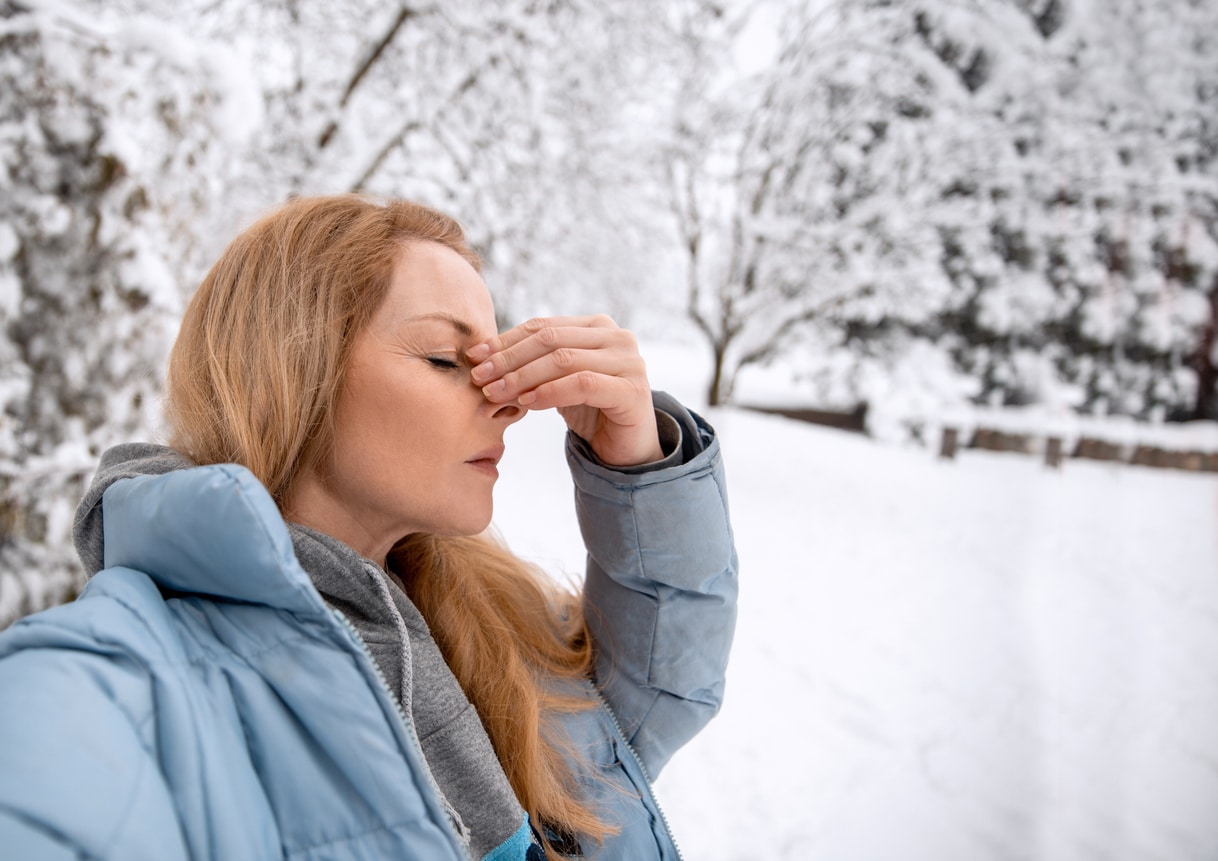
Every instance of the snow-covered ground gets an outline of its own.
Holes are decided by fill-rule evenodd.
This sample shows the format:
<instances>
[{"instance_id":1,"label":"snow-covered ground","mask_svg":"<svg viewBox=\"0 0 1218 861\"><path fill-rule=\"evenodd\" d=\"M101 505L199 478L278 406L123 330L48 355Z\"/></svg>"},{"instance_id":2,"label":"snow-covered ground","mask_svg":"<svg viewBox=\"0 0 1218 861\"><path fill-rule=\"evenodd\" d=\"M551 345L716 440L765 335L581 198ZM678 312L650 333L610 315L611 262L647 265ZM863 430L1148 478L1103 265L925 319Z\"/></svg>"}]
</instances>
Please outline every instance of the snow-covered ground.
<instances>
[{"instance_id":1,"label":"snow-covered ground","mask_svg":"<svg viewBox=\"0 0 1218 861\"><path fill-rule=\"evenodd\" d=\"M723 442L741 570L741 610L725 705L717 719L673 760L656 787L685 856L693 861L770 858L806 861L1006 861L1213 861L1218 858L1218 480L1214 476L1069 460L1059 472L1046 469L1037 458L965 451L949 463L930 452L882 445L860 436L733 410L705 411ZM577 574L583 567L556 416L538 415L512 429L497 498L496 523L514 549L555 571ZM687 350L651 347L647 352L653 383L697 405L702 366Z\"/></svg>"}]
</instances>

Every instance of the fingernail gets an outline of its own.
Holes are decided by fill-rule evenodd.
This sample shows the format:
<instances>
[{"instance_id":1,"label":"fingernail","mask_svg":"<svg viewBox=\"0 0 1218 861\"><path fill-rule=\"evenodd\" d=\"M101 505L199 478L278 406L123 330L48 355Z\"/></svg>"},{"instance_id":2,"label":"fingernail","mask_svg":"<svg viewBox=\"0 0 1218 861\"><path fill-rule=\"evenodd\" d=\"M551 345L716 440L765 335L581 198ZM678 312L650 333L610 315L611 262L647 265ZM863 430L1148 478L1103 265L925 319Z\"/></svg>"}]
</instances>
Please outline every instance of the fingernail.
<instances>
[{"instance_id":1,"label":"fingernail","mask_svg":"<svg viewBox=\"0 0 1218 861\"><path fill-rule=\"evenodd\" d=\"M489 362L485 362L471 369L471 376L475 381L479 381L490 378L493 372L493 363ZM472 350L469 352L472 354Z\"/></svg>"},{"instance_id":2,"label":"fingernail","mask_svg":"<svg viewBox=\"0 0 1218 861\"><path fill-rule=\"evenodd\" d=\"M536 401L537 397L536 392L527 392L520 395L517 399L520 404L526 406Z\"/></svg>"},{"instance_id":3,"label":"fingernail","mask_svg":"<svg viewBox=\"0 0 1218 861\"><path fill-rule=\"evenodd\" d=\"M483 392L488 399L492 399L502 394L507 384L502 380L498 380L484 387Z\"/></svg>"},{"instance_id":4,"label":"fingernail","mask_svg":"<svg viewBox=\"0 0 1218 861\"><path fill-rule=\"evenodd\" d=\"M478 344L468 349L466 352L467 357L472 361L480 361L490 355L491 351L489 344Z\"/></svg>"}]
</instances>

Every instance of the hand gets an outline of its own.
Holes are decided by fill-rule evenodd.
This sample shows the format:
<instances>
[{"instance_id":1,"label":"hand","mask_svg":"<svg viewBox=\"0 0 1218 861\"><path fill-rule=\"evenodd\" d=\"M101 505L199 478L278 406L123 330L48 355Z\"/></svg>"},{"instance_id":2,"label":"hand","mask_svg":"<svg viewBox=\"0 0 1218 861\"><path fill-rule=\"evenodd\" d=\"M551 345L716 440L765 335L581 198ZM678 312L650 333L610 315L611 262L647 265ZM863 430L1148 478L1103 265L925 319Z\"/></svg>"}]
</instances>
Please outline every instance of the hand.
<instances>
[{"instance_id":1,"label":"hand","mask_svg":"<svg viewBox=\"0 0 1218 861\"><path fill-rule=\"evenodd\" d=\"M516 402L530 410L556 408L573 432L585 440L602 462L614 466L632 466L659 460L663 456L644 362L632 333L617 326L609 316L534 318L466 351L471 362L477 362L470 375L491 403Z\"/></svg>"}]
</instances>

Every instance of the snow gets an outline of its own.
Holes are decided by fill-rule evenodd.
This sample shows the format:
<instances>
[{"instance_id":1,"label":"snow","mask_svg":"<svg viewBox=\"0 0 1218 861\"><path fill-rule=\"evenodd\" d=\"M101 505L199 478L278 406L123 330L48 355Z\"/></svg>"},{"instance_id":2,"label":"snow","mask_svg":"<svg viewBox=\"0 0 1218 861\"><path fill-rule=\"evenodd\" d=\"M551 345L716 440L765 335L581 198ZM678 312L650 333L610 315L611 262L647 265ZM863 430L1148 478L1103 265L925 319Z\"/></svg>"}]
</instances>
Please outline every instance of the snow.
<instances>
[{"instance_id":1,"label":"snow","mask_svg":"<svg viewBox=\"0 0 1218 861\"><path fill-rule=\"evenodd\" d=\"M364 0L338 15L311 4L155 3L148 0L28 0L0 25L14 48L0 59L8 121L0 127L0 482L9 516L0 570L0 622L59 597L73 576L67 514L98 448L152 426L160 371L179 304L240 222L293 192L347 188L396 129L415 129L368 180L368 191L420 197L467 220L505 314L607 310L642 331L687 332L684 256L670 220L666 166L698 189L703 315L718 319L725 294L744 329L733 355L770 343L787 317L840 302L845 321L891 324L897 335L852 353L826 328L791 334L777 365L748 367L734 381L741 402L849 408L866 399L871 436L926 445L902 448L741 412L709 411L725 442L746 585L740 636L725 711L659 783L688 857L1188 859L1218 856L1215 838L1215 684L1203 672L1215 658L1215 485L1212 477L1072 461L1051 473L1036 458L963 452L950 464L932 458L941 426L1049 435L1218 452L1218 423L1181 428L1071 413L1162 415L1194 404L1198 377L1185 362L1211 312L1206 292L1218 267L1211 209L1217 181L1202 144L1212 105L1214 4L1068 1L1062 28L1044 41L1027 20L1039 1L920 4L933 28L929 43L913 30L909 4L751 1L708 6L680 27L645 4L505 4L492 15L474 2L424 8L346 101L345 84L397 12ZM500 523L517 550L575 578L583 567L556 417L546 415L515 428L502 489ZM708 376L704 346L648 348L655 384L697 404ZM733 294L726 270L736 225L746 237L767 289ZM731 216L770 167L789 177L767 207L737 225ZM935 327L976 299L983 338ZM979 50L992 60L988 81L970 94L960 75ZM974 399L1036 403L1020 410L976 408ZM332 144L316 143L330 118L340 122ZM1195 278L1166 279L1169 256ZM1112 272L1108 252L1121 246L1129 264ZM737 39L733 28L747 7L756 11ZM1082 333L1112 349L1077 347Z\"/></svg>"},{"instance_id":2,"label":"snow","mask_svg":"<svg viewBox=\"0 0 1218 861\"><path fill-rule=\"evenodd\" d=\"M704 410L722 439L741 573L740 618L723 711L662 774L656 789L685 857L705 861L764 858L881 861L888 859L1077 861L1211 861L1218 851L1218 609L1218 479L1201 474L1068 460L1061 470L1047 470L1037 458L966 451L945 462L923 450L885 446L864 437L731 409ZM554 572L578 576L583 559L561 449L563 427L557 416L542 413L513 426L498 493L497 526L515 550ZM685 348L650 345L644 351L653 383L696 405L704 376L701 357Z\"/></svg>"},{"instance_id":3,"label":"snow","mask_svg":"<svg viewBox=\"0 0 1218 861\"><path fill-rule=\"evenodd\" d=\"M780 49L778 33L782 26L781 17L783 10L773 3L759 3L745 6L747 16L744 25L734 46L733 55L735 70L739 76L745 77L763 72L771 65Z\"/></svg>"}]
</instances>

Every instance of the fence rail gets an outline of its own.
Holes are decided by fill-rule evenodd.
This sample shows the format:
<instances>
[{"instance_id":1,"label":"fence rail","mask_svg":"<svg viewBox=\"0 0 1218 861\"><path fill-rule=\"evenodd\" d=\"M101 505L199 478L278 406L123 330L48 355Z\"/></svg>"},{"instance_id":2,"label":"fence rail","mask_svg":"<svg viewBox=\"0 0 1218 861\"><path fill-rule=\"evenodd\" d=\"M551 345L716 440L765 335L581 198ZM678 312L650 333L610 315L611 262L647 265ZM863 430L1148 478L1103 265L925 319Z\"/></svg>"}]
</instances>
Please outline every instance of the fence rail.
<instances>
[{"instance_id":1,"label":"fence rail","mask_svg":"<svg viewBox=\"0 0 1218 861\"><path fill-rule=\"evenodd\" d=\"M994 451L1000 451L1042 456L1047 466L1059 468L1064 457L1122 463L1159 468L1218 473L1218 452L1193 449L1177 450L1162 446L1142 443L1122 443L1091 436L1080 436L1068 453L1063 437L1012 432L978 427L973 432L967 448ZM944 427L939 456L949 459L954 458L959 447L960 431L953 427Z\"/></svg>"},{"instance_id":2,"label":"fence rail","mask_svg":"<svg viewBox=\"0 0 1218 861\"><path fill-rule=\"evenodd\" d=\"M1070 437L1048 433L1036 433L991 427L980 424L968 430L947 424L942 429L939 454L943 458L953 460L960 448L1016 453L1042 457L1047 466L1059 469L1066 458L1123 463L1142 466L1199 472L1218 473L1218 451L1140 442L1121 442L1086 433ZM824 426L866 434L866 404L847 412L791 407L748 405L743 407L752 411L781 416Z\"/></svg>"}]
</instances>

